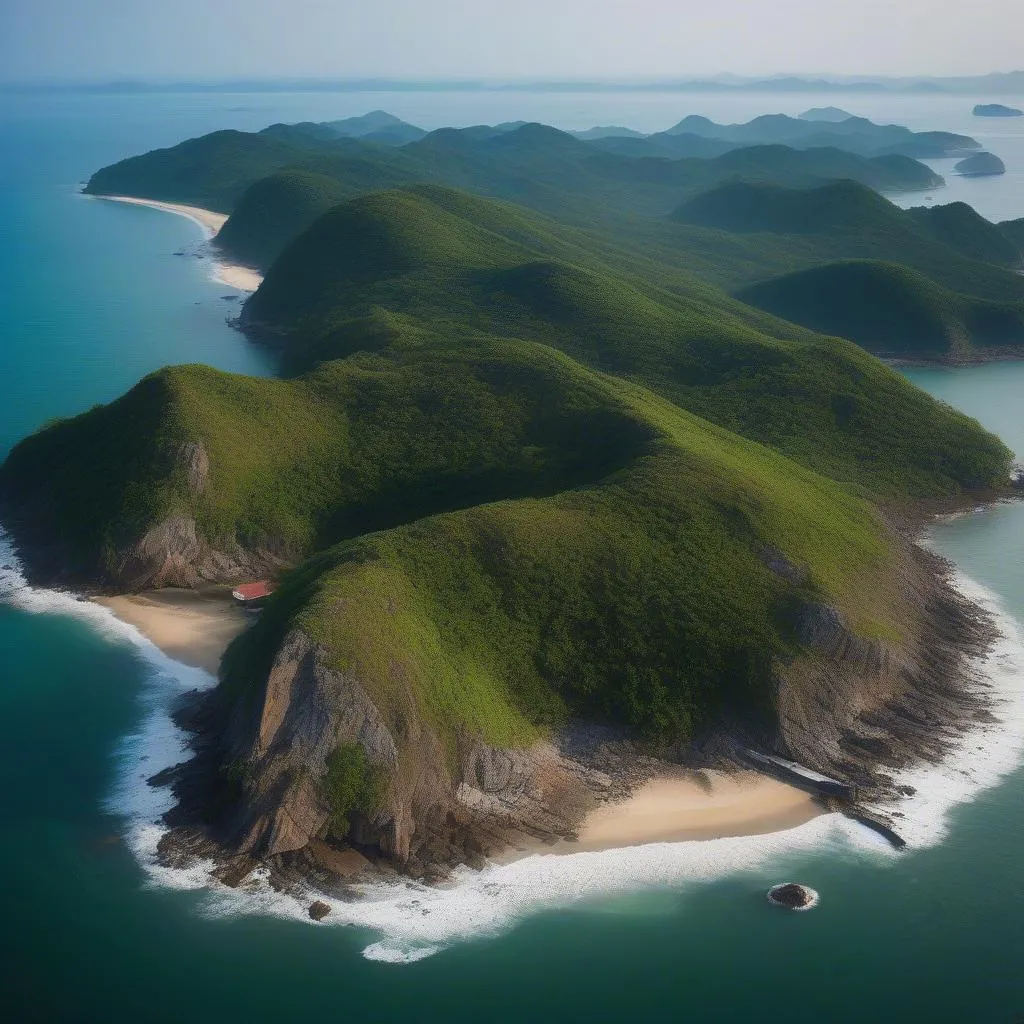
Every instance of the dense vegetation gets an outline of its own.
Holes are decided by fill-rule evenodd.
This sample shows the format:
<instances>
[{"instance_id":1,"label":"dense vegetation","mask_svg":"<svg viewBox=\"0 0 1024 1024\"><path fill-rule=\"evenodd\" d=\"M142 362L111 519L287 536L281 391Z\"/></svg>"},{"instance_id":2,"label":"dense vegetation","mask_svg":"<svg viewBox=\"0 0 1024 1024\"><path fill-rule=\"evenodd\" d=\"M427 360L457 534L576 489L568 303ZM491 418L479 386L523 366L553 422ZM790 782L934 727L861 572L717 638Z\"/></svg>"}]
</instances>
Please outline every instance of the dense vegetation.
<instances>
[{"instance_id":1,"label":"dense vegetation","mask_svg":"<svg viewBox=\"0 0 1024 1024\"><path fill-rule=\"evenodd\" d=\"M353 671L389 723L406 721L410 702L451 751L464 731L499 744L525 743L573 713L615 721L673 743L715 720L771 721L774 666L798 651L794 610L811 599L835 605L858 634L893 639L894 545L874 503L999 484L1007 478L1010 452L976 423L928 397L852 343L785 322L721 291L843 258L886 253L917 272L869 262L821 268L808 290L797 273L772 285L792 306L742 294L792 319L808 321L798 296L831 287L849 335L872 332L853 315L880 295L905 318L909 344L946 346L1021 296L1014 234L957 210L904 212L852 181L809 189L835 177L931 174L905 157L768 146L689 161L625 157L539 124L439 131L408 143L367 137L401 128L375 119L354 126L279 125L257 135L223 132L99 171L89 189L147 195L234 210L220 242L270 269L242 315L245 326L283 348L288 376L266 381L189 365L153 373L117 402L47 427L18 446L0 470L0 497L21 537L56 545L75 574L116 581L119 561L147 530L173 517L189 521L208 547L270 548L295 563L254 629L234 645L224 666L229 692L257 686L287 631L298 626L321 644L334 666ZM329 758L326 780L335 836L345 832L350 814L373 800L373 778L358 752L342 746ZM199 451L208 469L197 484L190 459Z\"/></svg>"},{"instance_id":2,"label":"dense vegetation","mask_svg":"<svg viewBox=\"0 0 1024 1024\"><path fill-rule=\"evenodd\" d=\"M217 241L239 260L268 268L292 241L337 203L386 188L426 181L450 183L473 192L509 198L555 217L555 221L532 220L522 228L532 237L545 233L544 256L612 271L618 277L642 279L684 297L693 297L697 278L730 292L836 261L878 260L905 265L982 311L959 321L955 333L929 331L936 347L928 349L890 334L894 353L949 355L954 334L959 354L972 346L1017 345L1016 333L1000 334L1024 298L1020 233L1011 225L993 226L963 203L904 211L874 191L892 186L919 187L934 183L930 170L903 155L866 158L840 149L796 149L783 145L741 146L734 140L709 140L732 148L708 159L654 159L599 151L595 146L610 139L625 145L651 141L618 129L592 130L585 140L535 123L439 130L427 135L380 112L344 122L272 126L259 133L220 132L98 171L89 185L90 192L131 192L234 210ZM797 119L759 119L759 130L769 138L804 135L816 123ZM709 141L682 128L713 129L692 117L665 136ZM761 330L784 331L734 307L727 311ZM861 277L858 295L884 309L885 297L863 292L870 279ZM790 304L791 314L800 324L821 322ZM412 141L378 139L381 133L404 132ZM715 308L724 309L721 295L704 295ZM1009 308L1006 317L988 305Z\"/></svg>"},{"instance_id":3,"label":"dense vegetation","mask_svg":"<svg viewBox=\"0 0 1024 1024\"><path fill-rule=\"evenodd\" d=\"M569 262L549 224L517 209L433 187L356 199L329 212L284 253L246 308L245 321L281 338L297 367L367 349L411 348L482 334L534 339L599 370L641 380L683 407L739 433L771 445L811 467L839 479L857 481L877 492L946 490L976 460L987 461L966 434L952 433L953 421L940 425L932 402L854 347L809 335L785 339L767 334L771 324L753 321L722 297L692 289L685 299L638 281L624 280L594 258L587 267Z\"/></svg>"},{"instance_id":4,"label":"dense vegetation","mask_svg":"<svg viewBox=\"0 0 1024 1024\"><path fill-rule=\"evenodd\" d=\"M277 172L254 183L241 196L233 214L218 235L218 243L243 262L257 266L269 266L286 245L331 208L351 196L351 191L334 178L308 171L292 170Z\"/></svg>"},{"instance_id":5,"label":"dense vegetation","mask_svg":"<svg viewBox=\"0 0 1024 1024\"><path fill-rule=\"evenodd\" d=\"M335 840L343 840L350 832L352 814L372 812L380 799L381 780L379 770L369 764L363 747L358 744L340 744L326 759L327 770L322 784L331 813L328 822L328 835Z\"/></svg>"},{"instance_id":6,"label":"dense vegetation","mask_svg":"<svg viewBox=\"0 0 1024 1024\"><path fill-rule=\"evenodd\" d=\"M976 349L1024 346L1024 303L999 303L958 295L937 285L904 266L877 261L850 261L830 264L763 282L738 292L739 299L813 330L850 338L874 353L925 356L941 351L957 358L967 358Z\"/></svg>"},{"instance_id":7,"label":"dense vegetation","mask_svg":"<svg viewBox=\"0 0 1024 1024\"><path fill-rule=\"evenodd\" d=\"M512 201L590 222L601 206L657 216L667 213L684 197L728 180L768 181L803 187L846 177L879 189L923 189L942 182L926 166L903 156L866 157L834 148L798 150L779 145L738 149L710 159L637 158L606 152L571 135L543 125L529 123L518 127L442 129L399 147L373 141L372 136L338 138L327 126L277 125L258 133L223 131L129 159L95 173L86 188L92 194L125 194L190 203L232 213L248 187L278 170L302 170L334 178L348 196L414 182L432 181Z\"/></svg>"}]
</instances>

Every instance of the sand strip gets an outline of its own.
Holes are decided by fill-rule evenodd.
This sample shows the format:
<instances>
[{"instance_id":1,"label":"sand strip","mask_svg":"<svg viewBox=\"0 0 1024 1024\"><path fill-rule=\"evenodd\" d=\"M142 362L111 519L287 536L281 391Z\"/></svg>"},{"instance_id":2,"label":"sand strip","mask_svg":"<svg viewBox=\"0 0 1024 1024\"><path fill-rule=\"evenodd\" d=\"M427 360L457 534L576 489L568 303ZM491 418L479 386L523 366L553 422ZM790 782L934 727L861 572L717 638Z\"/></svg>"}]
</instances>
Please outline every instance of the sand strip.
<instances>
[{"instance_id":1,"label":"sand strip","mask_svg":"<svg viewBox=\"0 0 1024 1024\"><path fill-rule=\"evenodd\" d=\"M126 196L99 196L95 198L153 208L185 217L200 227L208 241L212 241L228 219L228 215L194 206ZM215 260L214 279L221 283L242 291L254 292L262 282L262 274L256 269L228 261L217 251L214 244L214 254Z\"/></svg>"},{"instance_id":2,"label":"sand strip","mask_svg":"<svg viewBox=\"0 0 1024 1024\"><path fill-rule=\"evenodd\" d=\"M121 620L135 627L167 655L185 664L200 667L216 675L224 651L230 642L248 626L252 618L232 601L228 590L221 589L199 592L171 588L141 594L95 598L96 602L110 609Z\"/></svg>"},{"instance_id":3,"label":"sand strip","mask_svg":"<svg viewBox=\"0 0 1024 1024\"><path fill-rule=\"evenodd\" d=\"M657 843L692 841L765 834L790 830L826 812L824 807L809 794L756 772L681 771L677 776L656 778L641 786L625 801L601 805L586 818L576 842L560 841L554 844L528 842L496 860L505 862L540 853L563 854L618 849Z\"/></svg>"},{"instance_id":4,"label":"sand strip","mask_svg":"<svg viewBox=\"0 0 1024 1024\"><path fill-rule=\"evenodd\" d=\"M671 777L658 777L639 787L627 801L600 805L586 819L576 842L560 841L552 845L528 840L495 859L505 863L536 853L562 854L615 849L650 844L765 834L792 829L825 812L823 807L807 793L759 773L680 770ZM137 628L171 658L216 674L225 648L253 619L234 603L227 587L198 592L167 588L142 594L95 598L121 619Z\"/></svg>"}]
</instances>

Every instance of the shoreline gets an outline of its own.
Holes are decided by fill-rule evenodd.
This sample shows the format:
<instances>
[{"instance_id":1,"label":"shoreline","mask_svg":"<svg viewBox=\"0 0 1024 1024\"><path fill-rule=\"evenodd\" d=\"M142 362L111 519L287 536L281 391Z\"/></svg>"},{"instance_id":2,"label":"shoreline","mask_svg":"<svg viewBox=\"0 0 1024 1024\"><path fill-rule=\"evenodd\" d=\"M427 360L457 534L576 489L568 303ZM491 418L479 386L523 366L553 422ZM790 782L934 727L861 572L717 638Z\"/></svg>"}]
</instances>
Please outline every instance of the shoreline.
<instances>
[{"instance_id":1,"label":"shoreline","mask_svg":"<svg viewBox=\"0 0 1024 1024\"><path fill-rule=\"evenodd\" d=\"M91 601L111 611L116 618L137 630L170 658L191 667L202 668L216 678L219 673L220 661L230 642L248 627L250 620L244 611L232 602L229 589L220 588L198 591L168 588L139 594L91 597Z\"/></svg>"},{"instance_id":2,"label":"shoreline","mask_svg":"<svg viewBox=\"0 0 1024 1024\"><path fill-rule=\"evenodd\" d=\"M213 252L214 264L213 279L220 283L250 293L256 291L262 282L263 276L257 269L227 260L216 246L215 238L227 220L228 215L195 206L128 196L96 195L91 198L151 208L184 217L200 227Z\"/></svg>"},{"instance_id":3,"label":"shoreline","mask_svg":"<svg viewBox=\"0 0 1024 1024\"><path fill-rule=\"evenodd\" d=\"M699 842L755 836L766 836L788 831L830 812L812 795L766 775L751 770L730 771L680 768L676 773L657 775L640 785L625 799L602 804L585 817L576 840L560 840L550 845L537 840L513 846L490 860L497 864L511 863L533 855L567 855L624 850L653 844Z\"/></svg>"},{"instance_id":4,"label":"shoreline","mask_svg":"<svg viewBox=\"0 0 1024 1024\"><path fill-rule=\"evenodd\" d=\"M154 887L195 893L204 909L219 916L244 917L261 914L309 926L309 900L325 901L331 911L322 926L355 926L375 933L361 953L366 959L398 964L420 960L466 939L503 932L533 913L665 886L692 888L751 871L768 886L786 875L785 865L791 857L858 856L880 864L896 863L890 845L841 814L825 813L786 831L696 842L664 842L593 852L566 850L564 856L522 856L503 863L492 861L481 871L458 868L448 884L431 887L391 873L358 877L331 894L311 889L303 880L284 889L276 888L262 871L229 886L215 872L215 862L201 857L169 862L159 849L168 831L160 819L177 804L169 788L154 788L145 780L190 756L190 735L172 724L172 711L184 691L205 689L214 681L204 672L169 663L136 628L126 626L101 604L31 587L22 576L13 550L0 528L0 559L12 563L12 604L29 612L71 614L121 641L128 639L155 668L148 681L147 702L151 708L142 727L127 738L117 782L103 805L111 813L127 819L126 843ZM949 812L999 783L1018 764L1024 747L1024 699L1018 681L1024 669L1024 628L1000 608L998 599L958 573L953 585L997 615L1004 638L991 654L973 659L974 683L1003 714L993 720L978 722L955 742L941 763L900 768L897 781L912 783L917 792L895 803L913 825L911 840L916 848L930 848L943 841L949 831Z\"/></svg>"},{"instance_id":5,"label":"shoreline","mask_svg":"<svg viewBox=\"0 0 1024 1024\"><path fill-rule=\"evenodd\" d=\"M626 799L603 803L586 815L577 839L545 844L539 840L511 845L491 860L495 863L506 863L536 854L561 855L622 849L650 844L722 839L783 832L803 824L827 812L810 794L755 771L679 770L656 776L639 785ZM223 588L195 591L170 588L137 594L93 597L93 602L110 610L117 618L138 630L166 655L187 665L202 668L217 677L220 660L229 643L249 625L250 617L232 603L229 591Z\"/></svg>"}]
</instances>

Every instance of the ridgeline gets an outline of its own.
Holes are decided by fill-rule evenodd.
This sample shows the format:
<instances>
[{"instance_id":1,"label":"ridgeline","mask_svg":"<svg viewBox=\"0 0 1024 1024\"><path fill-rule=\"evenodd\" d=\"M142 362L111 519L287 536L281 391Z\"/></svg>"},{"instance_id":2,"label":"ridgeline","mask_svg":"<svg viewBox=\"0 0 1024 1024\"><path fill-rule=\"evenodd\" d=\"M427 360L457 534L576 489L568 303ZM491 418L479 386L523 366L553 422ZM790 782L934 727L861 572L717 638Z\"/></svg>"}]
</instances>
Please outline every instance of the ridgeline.
<instances>
[{"instance_id":1,"label":"ridgeline","mask_svg":"<svg viewBox=\"0 0 1024 1024\"><path fill-rule=\"evenodd\" d=\"M853 343L943 355L1020 339L1017 234L959 209L902 212L861 183L830 181L828 168L920 168L907 158L768 146L685 161L623 157L542 125L420 133L377 115L353 124L278 126L256 135L225 131L98 171L89 189L204 204L232 212L219 243L268 270L240 317L243 329L284 352L285 377L264 381L190 365L159 370L112 404L47 426L17 446L0 469L0 507L34 577L116 589L231 583L259 573L281 579L260 620L229 648L219 688L190 722L199 732L196 760L171 774L182 805L171 815L173 857L185 850L306 870L319 840L394 859L415 873L496 851L514 835L572 835L587 808L607 795L608 777L558 747L563 729L580 720L612 727L653 753L684 758L734 737L791 754L876 792L886 789L876 763L898 763L935 749L934 729L899 709L927 706L933 722L968 713L956 681L963 650L980 644L978 619L946 585L941 569L891 524L920 498L946 498L1008 484L1011 453L974 421L935 401ZM907 266L852 259L871 250ZM953 293L950 279L979 290Z\"/></svg>"}]
</instances>

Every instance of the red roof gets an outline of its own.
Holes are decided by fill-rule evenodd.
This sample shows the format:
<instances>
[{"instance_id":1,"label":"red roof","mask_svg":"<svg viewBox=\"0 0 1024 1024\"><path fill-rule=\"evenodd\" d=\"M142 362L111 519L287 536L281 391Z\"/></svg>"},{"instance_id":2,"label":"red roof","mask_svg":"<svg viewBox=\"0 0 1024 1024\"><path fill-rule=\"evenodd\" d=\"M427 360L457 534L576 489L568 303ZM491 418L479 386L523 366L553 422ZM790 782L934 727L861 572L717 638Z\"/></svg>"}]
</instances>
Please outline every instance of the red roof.
<instances>
[{"instance_id":1,"label":"red roof","mask_svg":"<svg viewBox=\"0 0 1024 1024\"><path fill-rule=\"evenodd\" d=\"M268 581L260 581L256 582L241 584L233 590L233 596L242 601L250 601L266 597L273 593L273 588Z\"/></svg>"}]
</instances>

